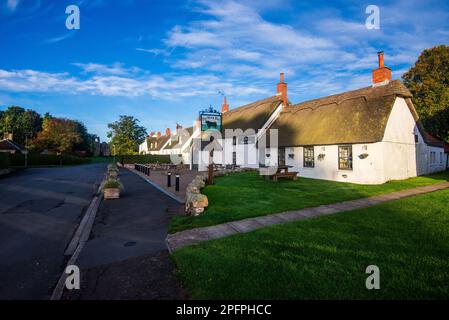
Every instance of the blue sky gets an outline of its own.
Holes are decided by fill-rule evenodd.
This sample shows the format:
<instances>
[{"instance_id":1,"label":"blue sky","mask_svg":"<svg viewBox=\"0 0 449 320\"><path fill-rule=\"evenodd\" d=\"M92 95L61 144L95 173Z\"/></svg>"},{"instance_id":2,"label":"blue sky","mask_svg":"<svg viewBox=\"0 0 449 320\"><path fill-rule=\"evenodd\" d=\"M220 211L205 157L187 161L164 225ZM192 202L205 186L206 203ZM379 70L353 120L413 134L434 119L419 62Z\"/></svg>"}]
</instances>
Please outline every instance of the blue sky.
<instances>
[{"instance_id":1,"label":"blue sky","mask_svg":"<svg viewBox=\"0 0 449 320\"><path fill-rule=\"evenodd\" d=\"M393 78L399 78L414 63L422 50L440 44L449 44L449 1L338 1L238 0L208 1L106 0L0 0L0 109L16 105L83 121L90 131L106 140L107 124L123 114L136 116L149 131L164 131L167 126L173 128L177 122L190 127L199 110L211 106L220 108L223 92L227 97L231 108L273 95L281 72L285 72L289 88L289 97L294 103L371 84L371 71L377 64L377 51L384 50L386 62L393 70ZM72 4L78 5L81 13L81 30L67 30L65 8ZM380 30L370 30L365 27L366 7L372 3L380 7Z\"/></svg>"}]
</instances>

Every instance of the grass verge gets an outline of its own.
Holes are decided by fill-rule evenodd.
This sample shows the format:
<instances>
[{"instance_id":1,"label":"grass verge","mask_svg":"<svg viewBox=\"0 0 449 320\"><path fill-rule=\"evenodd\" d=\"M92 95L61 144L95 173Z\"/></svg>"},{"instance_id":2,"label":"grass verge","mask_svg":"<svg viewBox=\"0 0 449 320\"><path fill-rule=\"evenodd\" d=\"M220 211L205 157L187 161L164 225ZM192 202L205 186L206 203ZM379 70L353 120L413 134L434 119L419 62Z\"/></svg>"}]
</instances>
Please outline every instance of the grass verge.
<instances>
[{"instance_id":1,"label":"grass verge","mask_svg":"<svg viewBox=\"0 0 449 320\"><path fill-rule=\"evenodd\" d=\"M173 257L177 267L177 274L190 294L195 299L449 299L449 207L447 203L449 196L449 189L386 203L377 206L270 227L247 233L207 242L175 251ZM370 264L380 267L380 290L367 290L365 286L367 275L365 271Z\"/></svg>"}]
</instances>

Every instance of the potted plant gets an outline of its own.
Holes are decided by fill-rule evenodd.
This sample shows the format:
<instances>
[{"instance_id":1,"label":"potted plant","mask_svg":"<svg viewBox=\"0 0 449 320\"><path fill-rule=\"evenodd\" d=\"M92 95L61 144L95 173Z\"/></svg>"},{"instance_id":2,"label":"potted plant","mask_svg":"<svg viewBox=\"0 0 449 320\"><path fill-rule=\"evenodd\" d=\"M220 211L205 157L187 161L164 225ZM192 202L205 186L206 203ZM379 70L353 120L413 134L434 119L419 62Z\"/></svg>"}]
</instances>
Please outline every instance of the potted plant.
<instances>
[{"instance_id":1,"label":"potted plant","mask_svg":"<svg viewBox=\"0 0 449 320\"><path fill-rule=\"evenodd\" d=\"M119 170L116 164L113 163L108 165L108 175L107 173L108 179L112 180L116 180L117 179Z\"/></svg>"},{"instance_id":2,"label":"potted plant","mask_svg":"<svg viewBox=\"0 0 449 320\"><path fill-rule=\"evenodd\" d=\"M103 185L104 197L106 199L116 199L120 198L120 183L116 180L106 180Z\"/></svg>"},{"instance_id":3,"label":"potted plant","mask_svg":"<svg viewBox=\"0 0 449 320\"><path fill-rule=\"evenodd\" d=\"M108 178L112 180L113 180L117 179L118 175L118 171L120 171L116 168L112 168L108 169Z\"/></svg>"}]
</instances>

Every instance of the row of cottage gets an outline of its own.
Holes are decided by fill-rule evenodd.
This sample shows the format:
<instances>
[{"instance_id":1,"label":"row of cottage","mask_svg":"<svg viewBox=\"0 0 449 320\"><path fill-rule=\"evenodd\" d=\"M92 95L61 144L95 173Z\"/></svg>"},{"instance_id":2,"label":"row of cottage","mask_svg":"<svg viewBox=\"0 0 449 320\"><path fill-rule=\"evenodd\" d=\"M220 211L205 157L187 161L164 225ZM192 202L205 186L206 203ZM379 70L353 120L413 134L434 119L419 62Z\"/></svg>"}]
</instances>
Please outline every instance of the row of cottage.
<instances>
[{"instance_id":1,"label":"row of cottage","mask_svg":"<svg viewBox=\"0 0 449 320\"><path fill-rule=\"evenodd\" d=\"M290 166L303 177L368 184L379 184L391 180L397 180L445 170L448 166L448 144L430 135L425 131L412 102L412 93L398 80L391 80L391 69L385 66L383 52L378 55L379 67L373 71L373 82L371 86L296 104L292 104L288 99L287 86L282 73L275 95L231 110L225 98L222 107L222 136L213 141L214 151L205 150L201 141L201 125L197 119L194 126L184 129L179 124L174 132L169 129L164 133L152 133L140 147L140 154L169 154L177 157L193 169L204 171L211 161L218 164L257 168L284 165Z\"/></svg>"}]
</instances>

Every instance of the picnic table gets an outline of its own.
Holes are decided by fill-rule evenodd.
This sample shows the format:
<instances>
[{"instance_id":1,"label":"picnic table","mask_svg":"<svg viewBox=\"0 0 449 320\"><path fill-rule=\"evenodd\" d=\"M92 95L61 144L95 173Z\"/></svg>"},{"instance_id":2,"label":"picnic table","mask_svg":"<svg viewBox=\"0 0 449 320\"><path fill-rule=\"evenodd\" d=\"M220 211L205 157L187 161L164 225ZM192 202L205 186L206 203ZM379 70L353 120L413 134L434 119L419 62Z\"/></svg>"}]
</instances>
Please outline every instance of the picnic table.
<instances>
[{"instance_id":1,"label":"picnic table","mask_svg":"<svg viewBox=\"0 0 449 320\"><path fill-rule=\"evenodd\" d=\"M288 179L297 180L297 178L298 172L289 172L288 170L294 166L292 166L282 165L277 167L277 172L269 177L274 181L278 181L278 179L286 178Z\"/></svg>"}]
</instances>

